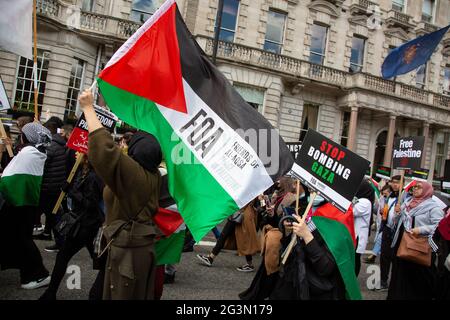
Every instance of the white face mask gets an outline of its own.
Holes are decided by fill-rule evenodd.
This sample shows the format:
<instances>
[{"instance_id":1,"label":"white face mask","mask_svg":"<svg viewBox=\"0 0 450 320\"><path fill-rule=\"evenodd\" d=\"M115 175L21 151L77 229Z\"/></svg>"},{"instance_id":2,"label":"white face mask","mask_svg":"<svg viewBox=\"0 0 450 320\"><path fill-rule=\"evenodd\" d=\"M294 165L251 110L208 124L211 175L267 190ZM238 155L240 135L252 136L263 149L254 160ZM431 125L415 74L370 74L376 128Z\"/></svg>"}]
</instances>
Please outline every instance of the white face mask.
<instances>
[{"instance_id":1,"label":"white face mask","mask_svg":"<svg viewBox=\"0 0 450 320\"><path fill-rule=\"evenodd\" d=\"M302 193L299 197L299 199L301 199L305 198L305 193Z\"/></svg>"},{"instance_id":2,"label":"white face mask","mask_svg":"<svg viewBox=\"0 0 450 320\"><path fill-rule=\"evenodd\" d=\"M317 207L318 206L324 201L326 200L322 197L323 196L317 195L316 196L313 202L313 207Z\"/></svg>"}]
</instances>

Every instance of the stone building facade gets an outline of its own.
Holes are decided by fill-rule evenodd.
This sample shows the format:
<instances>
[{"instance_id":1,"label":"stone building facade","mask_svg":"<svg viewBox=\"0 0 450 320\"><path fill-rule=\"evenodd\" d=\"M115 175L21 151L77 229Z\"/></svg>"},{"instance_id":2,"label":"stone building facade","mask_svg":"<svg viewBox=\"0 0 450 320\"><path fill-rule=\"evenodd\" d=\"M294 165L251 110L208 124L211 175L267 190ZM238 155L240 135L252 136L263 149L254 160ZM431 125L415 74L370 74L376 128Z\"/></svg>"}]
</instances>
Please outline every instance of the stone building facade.
<instances>
[{"instance_id":1,"label":"stone building facade","mask_svg":"<svg viewBox=\"0 0 450 320\"><path fill-rule=\"evenodd\" d=\"M434 31L450 23L450 0L225 0L217 59L218 67L246 100L256 108L278 129L287 142L302 140L307 128L313 128L332 139L347 146L372 162L374 168L382 164L389 165L394 136L423 135L427 138L423 167L431 170L430 179L443 175L445 161L450 154L450 32L446 35L429 62L415 72L388 81L381 78L381 65L391 49L423 34ZM161 3L157 0L37 0L38 16L38 47L44 60L45 88L42 92L40 101L43 113L68 117L73 114L79 89L90 85L94 77L115 51ZM206 53L212 55L218 0L178 0L178 5L188 27ZM28 108L24 85L27 72L24 60L10 53L0 52L0 72L8 94L16 107Z\"/></svg>"}]
</instances>

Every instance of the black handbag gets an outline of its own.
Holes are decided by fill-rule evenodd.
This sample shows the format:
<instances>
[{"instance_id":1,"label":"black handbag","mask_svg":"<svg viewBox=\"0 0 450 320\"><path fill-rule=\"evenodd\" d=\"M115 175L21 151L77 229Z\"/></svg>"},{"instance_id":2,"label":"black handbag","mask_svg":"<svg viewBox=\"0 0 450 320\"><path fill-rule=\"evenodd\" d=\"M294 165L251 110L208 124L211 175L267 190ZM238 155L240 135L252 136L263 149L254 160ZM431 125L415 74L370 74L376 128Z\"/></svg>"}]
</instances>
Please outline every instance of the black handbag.
<instances>
[{"instance_id":1,"label":"black handbag","mask_svg":"<svg viewBox=\"0 0 450 320\"><path fill-rule=\"evenodd\" d=\"M73 212L74 211L71 211L67 212L62 216L60 221L56 224L55 228L56 232L64 238L71 237L73 238L76 237L80 229L81 223L81 218L83 214L80 215Z\"/></svg>"}]
</instances>

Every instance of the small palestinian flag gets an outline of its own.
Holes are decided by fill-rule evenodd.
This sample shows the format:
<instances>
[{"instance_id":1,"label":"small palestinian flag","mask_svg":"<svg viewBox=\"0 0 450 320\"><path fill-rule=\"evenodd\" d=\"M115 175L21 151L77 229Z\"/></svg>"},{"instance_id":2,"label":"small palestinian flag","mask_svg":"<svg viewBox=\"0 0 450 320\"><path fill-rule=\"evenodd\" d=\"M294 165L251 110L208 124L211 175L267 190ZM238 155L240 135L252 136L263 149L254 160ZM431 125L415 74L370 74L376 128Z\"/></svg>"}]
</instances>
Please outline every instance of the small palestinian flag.
<instances>
[{"instance_id":1,"label":"small palestinian flag","mask_svg":"<svg viewBox=\"0 0 450 320\"><path fill-rule=\"evenodd\" d=\"M37 206L39 203L43 172L45 163L47 156L32 146L27 146L20 151L11 161L3 172L0 182L0 191L8 203L13 206Z\"/></svg>"},{"instance_id":2,"label":"small palestinian flag","mask_svg":"<svg viewBox=\"0 0 450 320\"><path fill-rule=\"evenodd\" d=\"M373 178L369 178L368 181L375 193L376 202L380 197L380 193L378 181L377 183Z\"/></svg>"},{"instance_id":3,"label":"small palestinian flag","mask_svg":"<svg viewBox=\"0 0 450 320\"><path fill-rule=\"evenodd\" d=\"M179 262L184 244L186 228L180 215L176 210L176 209L170 206L170 209L164 208L160 208L154 218L154 221L159 228L164 234L166 236L157 238L155 244L155 252L157 265L171 264L175 264Z\"/></svg>"},{"instance_id":4,"label":"small palestinian flag","mask_svg":"<svg viewBox=\"0 0 450 320\"><path fill-rule=\"evenodd\" d=\"M326 203L318 208L313 214L312 220L333 256L335 260L346 288L346 294L348 299L353 300L358 300L362 299L358 280L355 274L355 250L356 244L353 212L351 206L345 214L329 203Z\"/></svg>"},{"instance_id":5,"label":"small palestinian flag","mask_svg":"<svg viewBox=\"0 0 450 320\"><path fill-rule=\"evenodd\" d=\"M244 101L228 81L210 61L189 32L182 19L174 0L167 0L161 7L114 55L99 76L98 83L102 94L108 105L119 118L133 126L153 134L159 141L166 161L169 179L169 191L177 203L178 209L196 240L200 240L204 235L228 216L237 211L267 189L293 166L293 160L288 148L276 131L265 118Z\"/></svg>"}]
</instances>

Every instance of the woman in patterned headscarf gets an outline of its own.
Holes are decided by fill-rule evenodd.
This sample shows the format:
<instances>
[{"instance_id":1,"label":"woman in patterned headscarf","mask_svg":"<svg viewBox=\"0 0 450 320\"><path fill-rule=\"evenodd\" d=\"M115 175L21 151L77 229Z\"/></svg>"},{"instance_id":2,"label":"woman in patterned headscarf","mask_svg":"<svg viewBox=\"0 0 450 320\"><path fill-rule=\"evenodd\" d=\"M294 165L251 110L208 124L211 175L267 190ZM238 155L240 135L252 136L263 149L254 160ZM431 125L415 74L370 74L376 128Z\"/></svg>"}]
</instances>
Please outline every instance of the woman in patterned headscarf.
<instances>
[{"instance_id":1,"label":"woman in patterned headscarf","mask_svg":"<svg viewBox=\"0 0 450 320\"><path fill-rule=\"evenodd\" d=\"M27 124L23 127L21 139L24 146L4 170L0 182L0 191L6 202L2 209L0 224L0 262L2 269L20 269L22 289L33 289L48 285L50 280L49 273L43 264L41 255L33 240L32 235L38 204L43 171L46 158L45 147L51 140L50 131L37 122Z\"/></svg>"},{"instance_id":2,"label":"woman in patterned headscarf","mask_svg":"<svg viewBox=\"0 0 450 320\"><path fill-rule=\"evenodd\" d=\"M432 237L439 223L444 216L444 212L433 198L433 188L428 182L417 182L413 189L413 196L411 200L402 205L400 214L397 218L399 220L392 244L396 255L404 232L408 232L418 237L424 237L428 238L432 249L437 250L436 246L432 240ZM393 267L388 296L388 300L428 300L434 298L436 268L434 264L435 255L433 252L431 266L429 267L417 264L413 262L405 260L395 256L393 262Z\"/></svg>"}]
</instances>

